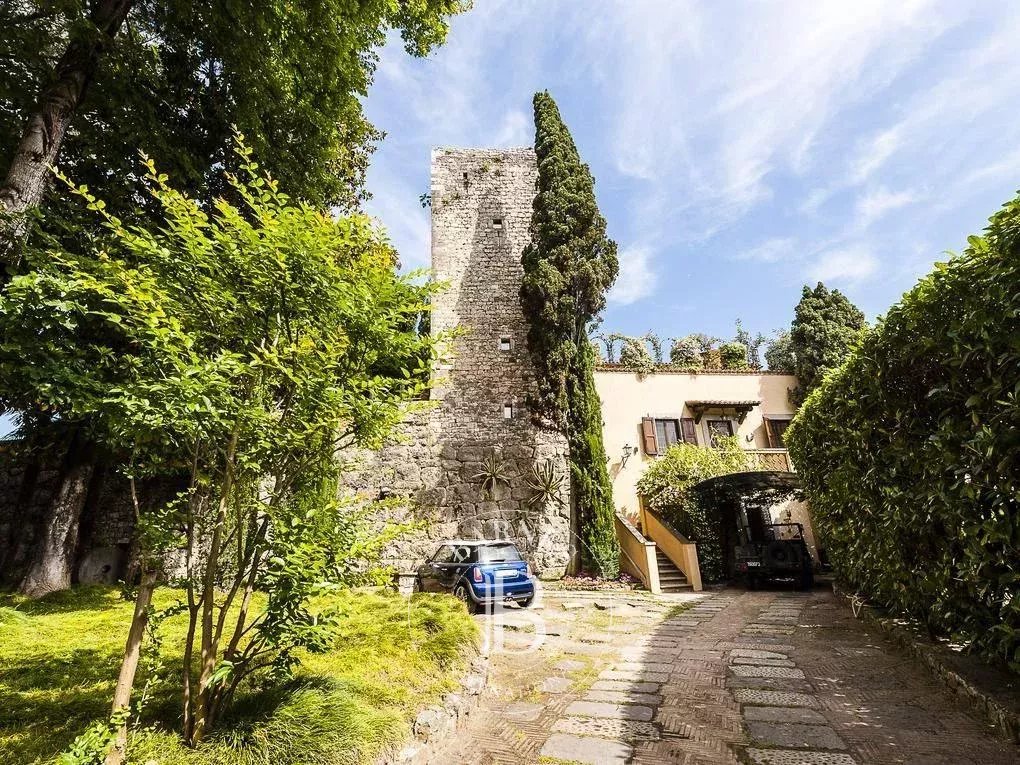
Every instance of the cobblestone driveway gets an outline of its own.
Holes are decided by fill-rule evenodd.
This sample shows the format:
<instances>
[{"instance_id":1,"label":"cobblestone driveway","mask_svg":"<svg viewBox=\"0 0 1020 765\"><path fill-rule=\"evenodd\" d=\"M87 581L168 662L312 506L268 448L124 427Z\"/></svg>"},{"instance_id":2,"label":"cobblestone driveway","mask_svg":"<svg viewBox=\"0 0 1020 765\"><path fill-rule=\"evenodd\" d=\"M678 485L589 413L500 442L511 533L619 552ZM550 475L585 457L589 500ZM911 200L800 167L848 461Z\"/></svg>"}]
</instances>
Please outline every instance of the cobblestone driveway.
<instances>
[{"instance_id":1,"label":"cobblestone driveway","mask_svg":"<svg viewBox=\"0 0 1020 765\"><path fill-rule=\"evenodd\" d=\"M477 618L492 641L493 679L471 721L436 763L483 765L508 763L657 763L785 765L858 765L906 763L921 765L990 765L1020 762L1020 749L1000 741L914 663L839 605L830 591L818 590L811 593L723 591L714 595L646 596L639 593L546 594L542 609Z\"/></svg>"}]
</instances>

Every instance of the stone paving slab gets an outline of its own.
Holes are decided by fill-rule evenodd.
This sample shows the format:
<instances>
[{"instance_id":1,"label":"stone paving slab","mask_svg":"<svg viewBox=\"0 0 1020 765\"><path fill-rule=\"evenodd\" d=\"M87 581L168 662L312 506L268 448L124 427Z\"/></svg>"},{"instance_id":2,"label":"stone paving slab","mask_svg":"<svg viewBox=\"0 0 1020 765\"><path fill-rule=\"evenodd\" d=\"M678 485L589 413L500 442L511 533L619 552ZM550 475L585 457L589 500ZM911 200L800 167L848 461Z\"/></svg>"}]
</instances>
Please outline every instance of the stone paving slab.
<instances>
[{"instance_id":1,"label":"stone paving slab","mask_svg":"<svg viewBox=\"0 0 1020 765\"><path fill-rule=\"evenodd\" d=\"M788 659L787 654L766 650L738 649L734 649L729 652L732 657L747 658L774 659Z\"/></svg>"},{"instance_id":2,"label":"stone paving slab","mask_svg":"<svg viewBox=\"0 0 1020 765\"><path fill-rule=\"evenodd\" d=\"M809 724L826 724L827 720L821 713L812 709L800 707L752 706L745 706L742 711L745 720Z\"/></svg>"},{"instance_id":3,"label":"stone paving slab","mask_svg":"<svg viewBox=\"0 0 1020 765\"><path fill-rule=\"evenodd\" d=\"M587 765L622 765L631 759L633 748L620 742L608 741L604 739L557 733L549 737L541 750L541 755L569 762L585 763Z\"/></svg>"},{"instance_id":4,"label":"stone paving slab","mask_svg":"<svg viewBox=\"0 0 1020 765\"><path fill-rule=\"evenodd\" d=\"M738 665L731 665L730 670L736 675L740 677L775 678L798 679L804 679L805 675L803 671L797 668L768 666Z\"/></svg>"},{"instance_id":5,"label":"stone paving slab","mask_svg":"<svg viewBox=\"0 0 1020 765\"><path fill-rule=\"evenodd\" d=\"M795 723L783 723L755 720L746 720L746 730L755 743L780 747L795 748L837 750L846 750L846 745L835 731L827 725L814 725Z\"/></svg>"},{"instance_id":6,"label":"stone paving slab","mask_svg":"<svg viewBox=\"0 0 1020 765\"><path fill-rule=\"evenodd\" d=\"M788 659L758 658L737 656L732 658L731 664L738 665L773 666L780 667L793 668L796 666L794 662Z\"/></svg>"},{"instance_id":7,"label":"stone paving slab","mask_svg":"<svg viewBox=\"0 0 1020 765\"><path fill-rule=\"evenodd\" d=\"M661 739L660 729L651 722L624 720L608 718L566 717L558 720L553 724L553 731L579 735L592 736L618 740L626 742L649 741L657 741Z\"/></svg>"},{"instance_id":8,"label":"stone paving slab","mask_svg":"<svg viewBox=\"0 0 1020 765\"><path fill-rule=\"evenodd\" d=\"M816 707L820 704L816 696L806 693L769 690L765 689L736 689L733 694L736 701L745 704L752 704L771 705L789 707Z\"/></svg>"},{"instance_id":9,"label":"stone paving slab","mask_svg":"<svg viewBox=\"0 0 1020 765\"><path fill-rule=\"evenodd\" d=\"M781 653L785 655L794 650L794 646L786 643L780 643L774 639L763 640L756 638L739 638L733 642L720 642L718 647L723 650L761 650Z\"/></svg>"},{"instance_id":10,"label":"stone paving slab","mask_svg":"<svg viewBox=\"0 0 1020 765\"><path fill-rule=\"evenodd\" d=\"M654 715L654 711L651 707L643 705L617 704L593 701L575 701L568 706L565 711L566 715L629 720L645 722L651 721Z\"/></svg>"},{"instance_id":11,"label":"stone paving slab","mask_svg":"<svg viewBox=\"0 0 1020 765\"><path fill-rule=\"evenodd\" d=\"M847 754L823 752L807 752L794 750L749 748L745 750L753 765L858 765L857 761Z\"/></svg>"},{"instance_id":12,"label":"stone paving slab","mask_svg":"<svg viewBox=\"0 0 1020 765\"><path fill-rule=\"evenodd\" d=\"M786 678L762 677L744 677L731 675L727 680L727 687L734 689L749 689L802 692L810 693L816 689L806 680Z\"/></svg>"},{"instance_id":13,"label":"stone paving slab","mask_svg":"<svg viewBox=\"0 0 1020 765\"><path fill-rule=\"evenodd\" d=\"M571 679L563 677L549 677L544 679L537 689L547 693L559 694L566 693L575 685Z\"/></svg>"},{"instance_id":14,"label":"stone paving slab","mask_svg":"<svg viewBox=\"0 0 1020 765\"><path fill-rule=\"evenodd\" d=\"M656 672L612 670L604 670L599 675L599 679L612 680L617 680L639 682L652 682L661 683L666 682L669 678L669 673L661 672Z\"/></svg>"},{"instance_id":15,"label":"stone paving slab","mask_svg":"<svg viewBox=\"0 0 1020 765\"><path fill-rule=\"evenodd\" d=\"M591 687L592 690L606 691L627 691L637 693L649 694L657 692L662 687L660 683L653 682L610 680L596 680Z\"/></svg>"},{"instance_id":16,"label":"stone paving slab","mask_svg":"<svg viewBox=\"0 0 1020 765\"><path fill-rule=\"evenodd\" d=\"M753 624L747 626L742 633L746 635L754 635L758 634L767 635L790 635L794 633L794 627L779 626L766 624Z\"/></svg>"},{"instance_id":17,"label":"stone paving slab","mask_svg":"<svg viewBox=\"0 0 1020 765\"><path fill-rule=\"evenodd\" d=\"M653 672L667 674L674 670L674 662L664 663L661 662L625 661L614 664L614 669L619 671L640 672Z\"/></svg>"},{"instance_id":18,"label":"stone paving slab","mask_svg":"<svg viewBox=\"0 0 1020 765\"><path fill-rule=\"evenodd\" d=\"M624 691L604 690L591 690L585 695L584 700L604 702L620 704L640 704L652 706L660 706L663 700L662 696L657 694L639 693L633 693Z\"/></svg>"}]
</instances>

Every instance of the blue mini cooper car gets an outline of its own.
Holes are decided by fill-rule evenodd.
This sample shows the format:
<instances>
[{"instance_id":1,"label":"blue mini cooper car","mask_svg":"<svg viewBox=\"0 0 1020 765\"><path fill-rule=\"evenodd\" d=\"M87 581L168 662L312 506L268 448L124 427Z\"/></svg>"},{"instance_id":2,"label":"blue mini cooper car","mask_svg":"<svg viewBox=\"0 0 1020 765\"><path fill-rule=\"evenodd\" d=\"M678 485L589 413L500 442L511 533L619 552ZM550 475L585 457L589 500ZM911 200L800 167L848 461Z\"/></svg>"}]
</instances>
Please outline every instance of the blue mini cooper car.
<instances>
[{"instance_id":1,"label":"blue mini cooper car","mask_svg":"<svg viewBox=\"0 0 1020 765\"><path fill-rule=\"evenodd\" d=\"M514 544L507 541L473 540L450 540L442 543L436 552L417 572L417 590L429 592L449 592L464 601L472 611L481 611L487 606L512 600L525 608L532 603L535 595L535 584L529 567Z\"/></svg>"}]
</instances>

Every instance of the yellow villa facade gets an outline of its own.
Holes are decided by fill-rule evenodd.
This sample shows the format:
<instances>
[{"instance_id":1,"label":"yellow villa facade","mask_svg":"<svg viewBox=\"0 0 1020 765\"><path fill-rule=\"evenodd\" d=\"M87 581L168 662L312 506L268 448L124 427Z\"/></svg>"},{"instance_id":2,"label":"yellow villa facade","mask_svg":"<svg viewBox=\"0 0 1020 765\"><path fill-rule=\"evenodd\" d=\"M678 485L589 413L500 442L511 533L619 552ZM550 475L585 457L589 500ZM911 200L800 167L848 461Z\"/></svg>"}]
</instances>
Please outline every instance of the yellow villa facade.
<instances>
[{"instance_id":1,"label":"yellow villa facade","mask_svg":"<svg viewBox=\"0 0 1020 765\"><path fill-rule=\"evenodd\" d=\"M700 574L690 571L696 558L693 545L686 549L664 535L653 541L649 525L655 522L643 513L636 482L652 462L673 443L686 442L710 449L715 435L735 435L759 471L795 472L782 437L796 410L787 392L798 384L793 375L764 371L710 371L688 372L659 367L651 374L605 364L596 371L595 382L602 406L603 434L618 521L617 531L624 551L623 567L643 579L652 590L660 586L657 570L673 561L683 574L683 581L700 588ZM798 522L804 524L806 541L816 562L818 555L806 505L791 500L773 508L772 517L776 522ZM658 555L659 566L652 565L652 555ZM660 589L670 589L664 579Z\"/></svg>"}]
</instances>

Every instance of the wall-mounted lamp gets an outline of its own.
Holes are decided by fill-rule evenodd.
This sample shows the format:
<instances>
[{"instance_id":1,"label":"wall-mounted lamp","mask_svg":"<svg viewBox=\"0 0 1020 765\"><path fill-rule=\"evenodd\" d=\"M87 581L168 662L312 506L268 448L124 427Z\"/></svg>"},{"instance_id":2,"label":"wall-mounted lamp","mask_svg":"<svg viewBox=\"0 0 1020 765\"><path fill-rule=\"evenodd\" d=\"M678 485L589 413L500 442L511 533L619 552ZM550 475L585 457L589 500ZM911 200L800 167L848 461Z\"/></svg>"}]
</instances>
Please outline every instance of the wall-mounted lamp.
<instances>
[{"instance_id":1,"label":"wall-mounted lamp","mask_svg":"<svg viewBox=\"0 0 1020 765\"><path fill-rule=\"evenodd\" d=\"M638 452L638 447L633 447L626 443L623 447L623 451L621 461L621 469L625 466L630 457Z\"/></svg>"},{"instance_id":2,"label":"wall-mounted lamp","mask_svg":"<svg viewBox=\"0 0 1020 765\"><path fill-rule=\"evenodd\" d=\"M754 440L754 434L746 434L745 439L748 443L752 443Z\"/></svg>"}]
</instances>

